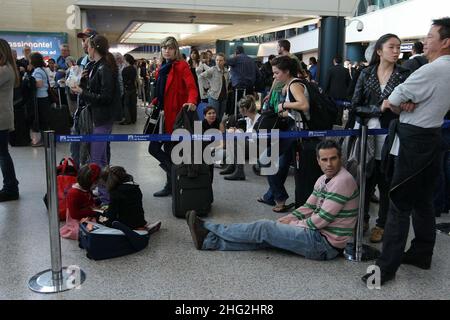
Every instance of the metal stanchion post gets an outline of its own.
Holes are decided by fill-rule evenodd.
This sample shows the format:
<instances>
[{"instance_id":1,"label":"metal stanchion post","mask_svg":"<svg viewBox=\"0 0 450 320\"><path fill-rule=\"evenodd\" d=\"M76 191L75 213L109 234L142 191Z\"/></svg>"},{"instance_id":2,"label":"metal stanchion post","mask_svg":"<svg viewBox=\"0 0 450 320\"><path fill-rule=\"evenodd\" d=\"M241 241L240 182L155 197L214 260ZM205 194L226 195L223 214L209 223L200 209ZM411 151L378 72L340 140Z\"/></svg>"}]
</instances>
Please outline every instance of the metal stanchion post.
<instances>
[{"instance_id":1,"label":"metal stanchion post","mask_svg":"<svg viewBox=\"0 0 450 320\"><path fill-rule=\"evenodd\" d=\"M379 250L363 244L363 235L365 199L366 177L366 160L367 144L368 130L367 123L363 121L365 123L361 125L360 147L359 170L359 188L360 188L358 217L356 231L353 244L348 244L344 252L344 256L348 260L357 262L374 260L377 259L380 254Z\"/></svg>"},{"instance_id":2,"label":"metal stanchion post","mask_svg":"<svg viewBox=\"0 0 450 320\"><path fill-rule=\"evenodd\" d=\"M54 293L66 291L74 288L82 284L85 279L85 274L81 269L62 267L61 246L59 231L58 202L57 191L56 168L56 144L54 131L47 131L44 135L47 185L47 191L49 207L49 225L51 256L51 264L52 268L41 272L32 277L29 282L29 288L33 291L40 293Z\"/></svg>"}]
</instances>

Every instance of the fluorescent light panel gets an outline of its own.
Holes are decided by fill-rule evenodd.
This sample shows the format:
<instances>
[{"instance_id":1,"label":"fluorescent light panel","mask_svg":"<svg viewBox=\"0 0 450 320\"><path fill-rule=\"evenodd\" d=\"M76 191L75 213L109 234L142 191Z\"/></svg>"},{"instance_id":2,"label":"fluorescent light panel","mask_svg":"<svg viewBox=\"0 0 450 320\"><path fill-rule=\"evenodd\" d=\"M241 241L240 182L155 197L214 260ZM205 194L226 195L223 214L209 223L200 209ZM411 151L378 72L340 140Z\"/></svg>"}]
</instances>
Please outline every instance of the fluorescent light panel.
<instances>
[{"instance_id":1,"label":"fluorescent light panel","mask_svg":"<svg viewBox=\"0 0 450 320\"><path fill-rule=\"evenodd\" d=\"M212 30L219 27L219 25L209 24L191 24L169 23L149 23L134 22L123 34L120 41L122 43L132 43L153 42L157 42L169 36L172 36L180 40L186 39L196 34Z\"/></svg>"}]
</instances>

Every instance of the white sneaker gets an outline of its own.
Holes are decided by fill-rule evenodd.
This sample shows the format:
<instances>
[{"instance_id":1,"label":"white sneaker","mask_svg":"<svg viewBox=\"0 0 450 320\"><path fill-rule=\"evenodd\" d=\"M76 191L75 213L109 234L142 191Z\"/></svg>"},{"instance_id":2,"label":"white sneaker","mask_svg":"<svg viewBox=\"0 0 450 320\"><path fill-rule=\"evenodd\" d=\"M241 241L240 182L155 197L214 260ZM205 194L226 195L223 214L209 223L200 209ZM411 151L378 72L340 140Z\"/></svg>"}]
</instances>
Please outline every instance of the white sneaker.
<instances>
[{"instance_id":1,"label":"white sneaker","mask_svg":"<svg viewBox=\"0 0 450 320\"><path fill-rule=\"evenodd\" d=\"M150 235L159 231L161 227L162 222L160 221L156 221L156 222L149 224L147 224L146 228L148 231Z\"/></svg>"}]
</instances>

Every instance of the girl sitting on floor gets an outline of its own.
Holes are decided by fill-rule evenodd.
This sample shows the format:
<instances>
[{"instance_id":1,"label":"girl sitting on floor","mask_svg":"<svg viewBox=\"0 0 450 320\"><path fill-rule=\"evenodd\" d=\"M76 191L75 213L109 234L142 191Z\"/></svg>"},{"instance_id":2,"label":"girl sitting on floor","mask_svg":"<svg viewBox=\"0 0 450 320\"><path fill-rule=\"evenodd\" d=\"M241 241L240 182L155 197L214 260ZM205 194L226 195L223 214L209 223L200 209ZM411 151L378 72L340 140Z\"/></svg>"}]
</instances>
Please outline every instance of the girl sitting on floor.
<instances>
[{"instance_id":1,"label":"girl sitting on floor","mask_svg":"<svg viewBox=\"0 0 450 320\"><path fill-rule=\"evenodd\" d=\"M60 233L63 238L67 238L77 240L80 221L87 219L94 219L99 214L98 211L99 201L93 196L92 189L96 186L101 173L101 168L96 164L92 163L84 166L80 169L77 177L77 181L68 192L66 198L67 205L66 224L60 228Z\"/></svg>"},{"instance_id":2,"label":"girl sitting on floor","mask_svg":"<svg viewBox=\"0 0 450 320\"><path fill-rule=\"evenodd\" d=\"M134 230L147 230L151 234L158 231L161 226L160 220L150 225L145 219L142 201L143 196L141 191L139 185L134 182L132 176L128 174L124 168L119 166L106 167L101 174L101 179L105 184L110 196L110 203L108 209L98 218L99 222L109 227L112 225L113 221L118 221Z\"/></svg>"}]
</instances>

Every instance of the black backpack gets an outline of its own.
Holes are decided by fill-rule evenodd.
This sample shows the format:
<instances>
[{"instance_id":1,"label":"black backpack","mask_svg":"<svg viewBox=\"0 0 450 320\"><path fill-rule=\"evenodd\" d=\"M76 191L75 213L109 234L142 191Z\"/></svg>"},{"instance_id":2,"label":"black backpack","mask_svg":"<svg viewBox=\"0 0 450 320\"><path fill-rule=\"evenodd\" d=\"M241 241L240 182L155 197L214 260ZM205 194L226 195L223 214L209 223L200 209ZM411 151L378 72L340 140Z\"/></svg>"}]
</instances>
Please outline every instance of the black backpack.
<instances>
[{"instance_id":1,"label":"black backpack","mask_svg":"<svg viewBox=\"0 0 450 320\"><path fill-rule=\"evenodd\" d=\"M319 87L314 83L304 80L299 79L294 81L291 83L299 82L305 86L307 90L309 95L309 100L310 108L309 110L310 118L311 119L307 120L303 112L300 111L301 116L303 121L307 126L309 130L331 130L336 122L338 115L338 109L335 103L329 96L324 93L320 91ZM294 102L295 99L289 89L289 95L290 101Z\"/></svg>"}]
</instances>

